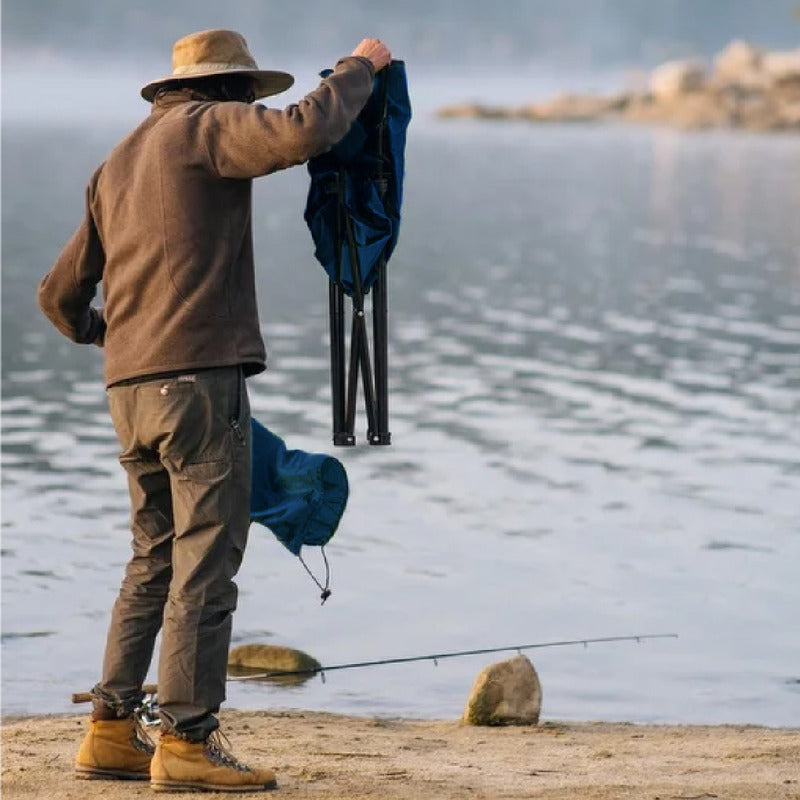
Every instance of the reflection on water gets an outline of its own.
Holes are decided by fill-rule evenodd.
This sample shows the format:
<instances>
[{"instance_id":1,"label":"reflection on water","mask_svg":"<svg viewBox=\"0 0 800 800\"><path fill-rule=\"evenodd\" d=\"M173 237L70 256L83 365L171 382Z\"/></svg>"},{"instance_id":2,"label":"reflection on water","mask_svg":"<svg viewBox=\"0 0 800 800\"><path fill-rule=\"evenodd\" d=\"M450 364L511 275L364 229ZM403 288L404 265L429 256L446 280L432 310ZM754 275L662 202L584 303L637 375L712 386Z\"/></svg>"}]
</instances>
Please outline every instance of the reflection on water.
<instances>
[{"instance_id":1,"label":"reflection on water","mask_svg":"<svg viewBox=\"0 0 800 800\"><path fill-rule=\"evenodd\" d=\"M269 673L265 673L263 669L252 668L237 666L231 666L229 669L229 676L240 680L245 679L250 680L255 684L263 684L277 686L283 688L298 687L303 685L309 681L313 677L313 674L287 674L283 675L276 671Z\"/></svg>"},{"instance_id":2,"label":"reflection on water","mask_svg":"<svg viewBox=\"0 0 800 800\"><path fill-rule=\"evenodd\" d=\"M411 132L404 234L391 266L391 448L331 448L325 288L301 216L306 180L302 170L275 176L257 186L255 216L260 269L259 301L273 369L250 381L253 413L297 447L333 452L345 462L353 489L348 513L331 547L334 595L324 608L299 564L257 525L241 575L236 642L269 640L308 650L324 664L585 636L677 631L679 640L534 652L548 717L797 724L798 589L800 457L800 232L800 141L786 138L613 129L420 124ZM101 131L88 136L61 131L64 151L45 146L57 132L10 129L5 133L3 215L3 712L68 710L67 697L95 682L110 607L127 557L127 495L103 393L99 353L62 341L34 309L35 286L79 218L83 183L114 137ZM300 706L361 713L456 717L483 659L468 658L441 664L357 670L292 688L239 684L229 686L229 701L238 707Z\"/></svg>"}]
</instances>

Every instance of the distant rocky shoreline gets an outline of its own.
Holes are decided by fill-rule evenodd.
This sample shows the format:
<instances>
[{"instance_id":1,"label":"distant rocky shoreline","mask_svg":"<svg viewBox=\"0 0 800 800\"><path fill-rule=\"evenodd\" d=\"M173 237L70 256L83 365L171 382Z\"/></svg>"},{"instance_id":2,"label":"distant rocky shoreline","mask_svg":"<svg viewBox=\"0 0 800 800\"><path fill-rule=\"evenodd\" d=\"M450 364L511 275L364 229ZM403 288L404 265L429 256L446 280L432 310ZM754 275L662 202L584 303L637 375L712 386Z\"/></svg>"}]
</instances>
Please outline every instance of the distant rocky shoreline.
<instances>
[{"instance_id":1,"label":"distant rocky shoreline","mask_svg":"<svg viewBox=\"0 0 800 800\"><path fill-rule=\"evenodd\" d=\"M657 67L646 79L642 88L631 88L609 96L590 94L562 94L548 101L516 107L495 107L477 104L461 104L438 109L437 116L443 119L493 119L516 120L540 123L618 121L664 125L688 129L733 128L755 131L800 131L800 50L771 52L737 39L715 57L710 68L700 60L671 61Z\"/></svg>"}]
</instances>

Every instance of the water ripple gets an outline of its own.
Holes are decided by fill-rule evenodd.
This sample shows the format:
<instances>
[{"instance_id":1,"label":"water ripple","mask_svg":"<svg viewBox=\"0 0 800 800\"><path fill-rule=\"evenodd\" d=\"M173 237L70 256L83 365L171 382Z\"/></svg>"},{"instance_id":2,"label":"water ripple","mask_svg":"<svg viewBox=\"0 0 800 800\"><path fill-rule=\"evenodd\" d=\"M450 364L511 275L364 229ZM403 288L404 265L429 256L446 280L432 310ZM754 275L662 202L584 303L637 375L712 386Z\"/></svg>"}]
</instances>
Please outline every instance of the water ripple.
<instances>
[{"instance_id":1,"label":"water ripple","mask_svg":"<svg viewBox=\"0 0 800 800\"><path fill-rule=\"evenodd\" d=\"M363 446L366 422L359 410L356 448L332 448L325 277L313 267L301 213L306 187L302 170L272 177L256 186L255 219L259 265L259 299L271 368L249 381L253 413L295 447L333 453L345 463L352 488L348 512L330 546L335 594L322 612L297 563L266 531L254 529L241 573L235 641L269 638L311 650L330 664L393 651L417 652L518 640L520 633L547 638L648 628L679 629L682 639L667 646L540 654L536 664L546 682L550 716L797 724L785 700L797 690L798 637L788 637L800 599L795 567L800 557L800 288L796 190L800 177L797 145L781 139L694 137L604 129L431 128L411 140L403 233L390 275L390 449ZM4 179L22 205L3 205L3 644L15 657L4 662L3 685L23 711L67 711L65 681L90 687L96 679L110 609L129 550L127 490L102 386L100 352L61 340L35 311L33 263L46 263L75 219L72 199L87 178L52 148L51 133L31 131L4 140ZM231 687L232 703L263 705L265 690L276 704L456 717L477 665L451 664L444 678L408 671L396 682L366 673L296 690ZM32 244L13 208L40 207L56 179L71 184ZM68 143L89 162L88 143L78 138ZM275 269L303 263L286 282ZM38 184L24 170L37 163Z\"/></svg>"}]
</instances>

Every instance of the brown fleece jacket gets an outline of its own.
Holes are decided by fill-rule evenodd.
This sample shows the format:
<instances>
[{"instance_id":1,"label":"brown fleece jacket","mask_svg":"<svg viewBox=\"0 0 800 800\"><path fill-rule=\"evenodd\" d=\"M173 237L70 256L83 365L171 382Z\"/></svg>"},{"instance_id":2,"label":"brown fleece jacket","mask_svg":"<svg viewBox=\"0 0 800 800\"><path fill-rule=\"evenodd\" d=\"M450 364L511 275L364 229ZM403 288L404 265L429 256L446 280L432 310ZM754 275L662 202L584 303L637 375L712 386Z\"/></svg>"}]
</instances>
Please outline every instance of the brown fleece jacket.
<instances>
[{"instance_id":1,"label":"brown fleece jacket","mask_svg":"<svg viewBox=\"0 0 800 800\"><path fill-rule=\"evenodd\" d=\"M266 358L256 304L251 218L251 179L301 163L329 149L344 136L371 93L373 70L367 59L348 57L305 99L281 111L254 104L198 101L187 91L171 93L157 100L149 117L113 150L88 185L85 218L39 286L39 306L61 333L78 342L104 345L106 385L146 375L242 364L249 375L264 370ZM102 311L90 306L101 281L104 301Z\"/></svg>"}]
</instances>

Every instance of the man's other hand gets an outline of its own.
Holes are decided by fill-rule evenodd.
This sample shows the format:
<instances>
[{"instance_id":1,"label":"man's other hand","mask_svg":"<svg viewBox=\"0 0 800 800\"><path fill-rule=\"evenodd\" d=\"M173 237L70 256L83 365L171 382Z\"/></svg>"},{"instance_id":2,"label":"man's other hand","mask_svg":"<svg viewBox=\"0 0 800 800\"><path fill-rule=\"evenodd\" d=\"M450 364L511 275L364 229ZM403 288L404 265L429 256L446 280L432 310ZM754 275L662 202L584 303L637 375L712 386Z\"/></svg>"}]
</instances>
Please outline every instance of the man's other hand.
<instances>
[{"instance_id":1,"label":"man's other hand","mask_svg":"<svg viewBox=\"0 0 800 800\"><path fill-rule=\"evenodd\" d=\"M365 38L359 44L352 53L353 56L360 56L369 59L372 63L376 72L387 66L390 62L392 57L389 50L379 39L371 38Z\"/></svg>"}]
</instances>

